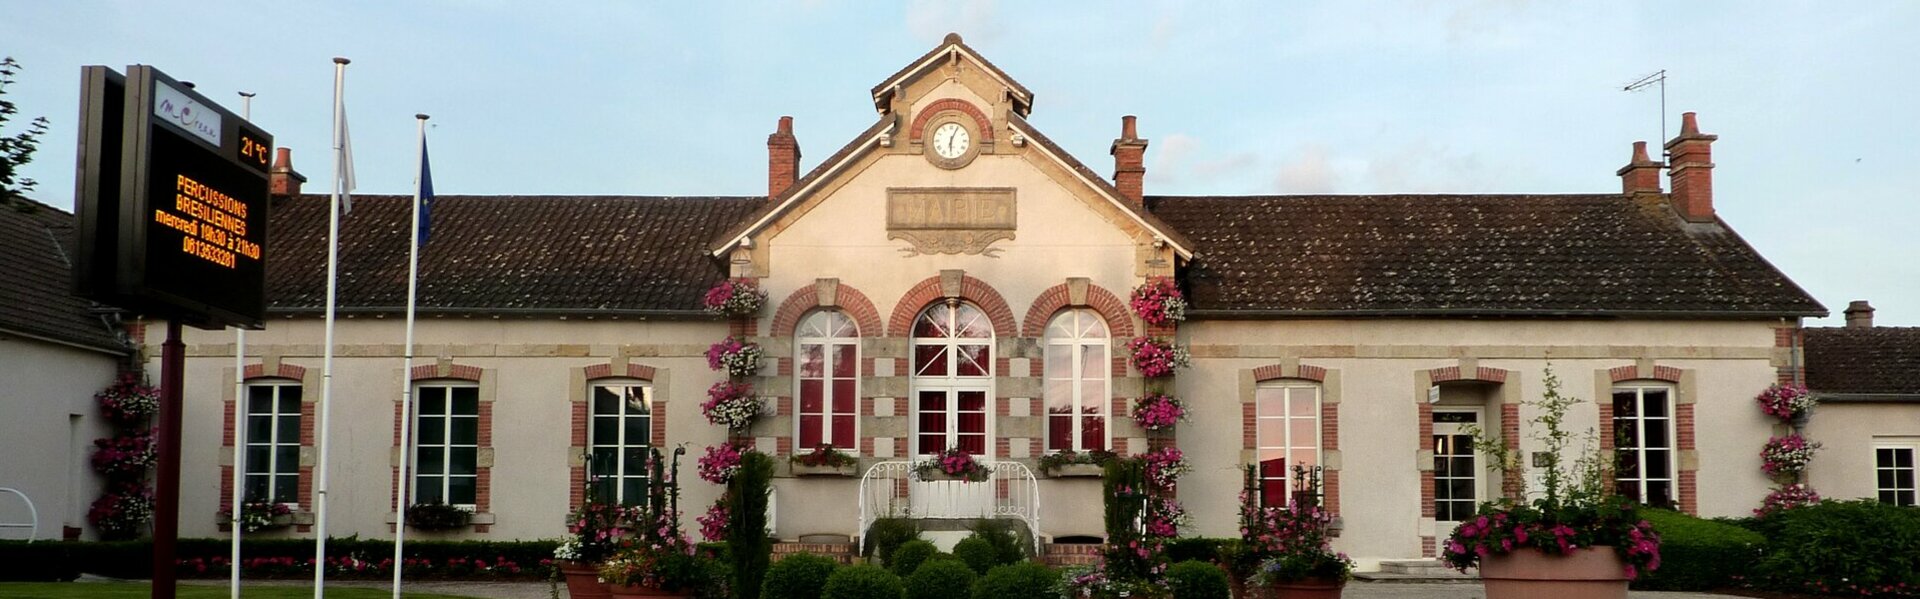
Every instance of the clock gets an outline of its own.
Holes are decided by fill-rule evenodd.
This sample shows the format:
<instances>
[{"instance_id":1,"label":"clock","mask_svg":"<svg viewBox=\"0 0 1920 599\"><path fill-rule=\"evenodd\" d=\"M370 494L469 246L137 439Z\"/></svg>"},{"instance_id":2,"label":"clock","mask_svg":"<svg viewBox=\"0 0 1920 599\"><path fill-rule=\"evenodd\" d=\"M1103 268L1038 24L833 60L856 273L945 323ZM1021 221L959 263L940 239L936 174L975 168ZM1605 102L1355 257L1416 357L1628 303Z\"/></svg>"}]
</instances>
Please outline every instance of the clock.
<instances>
[{"instance_id":1,"label":"clock","mask_svg":"<svg viewBox=\"0 0 1920 599\"><path fill-rule=\"evenodd\" d=\"M970 133L958 122L947 122L936 128L932 137L932 149L937 156L949 160L954 160L965 154L970 147Z\"/></svg>"}]
</instances>

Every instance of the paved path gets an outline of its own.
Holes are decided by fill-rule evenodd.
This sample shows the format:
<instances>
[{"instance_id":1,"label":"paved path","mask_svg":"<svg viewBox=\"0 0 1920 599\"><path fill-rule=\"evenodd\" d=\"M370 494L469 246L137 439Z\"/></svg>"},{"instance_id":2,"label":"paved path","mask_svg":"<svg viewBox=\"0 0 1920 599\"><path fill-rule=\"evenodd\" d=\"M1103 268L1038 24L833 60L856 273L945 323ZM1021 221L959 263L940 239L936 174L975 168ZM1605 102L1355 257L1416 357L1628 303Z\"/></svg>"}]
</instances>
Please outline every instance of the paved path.
<instances>
[{"instance_id":1,"label":"paved path","mask_svg":"<svg viewBox=\"0 0 1920 599\"><path fill-rule=\"evenodd\" d=\"M1353 582L1344 590L1343 599L1484 599L1482 588L1478 583L1389 583ZM405 589L411 592L433 593L491 599L548 599L550 587L545 583L431 582L408 582ZM1717 594L1635 591L1629 594L1632 599L1720 599L1733 596ZM381 581L330 581L328 586L389 588L389 583ZM246 581L243 586L308 585L311 581ZM206 584L224 586L224 581L192 580L182 584ZM568 596L562 584L558 595L564 599Z\"/></svg>"}]
</instances>

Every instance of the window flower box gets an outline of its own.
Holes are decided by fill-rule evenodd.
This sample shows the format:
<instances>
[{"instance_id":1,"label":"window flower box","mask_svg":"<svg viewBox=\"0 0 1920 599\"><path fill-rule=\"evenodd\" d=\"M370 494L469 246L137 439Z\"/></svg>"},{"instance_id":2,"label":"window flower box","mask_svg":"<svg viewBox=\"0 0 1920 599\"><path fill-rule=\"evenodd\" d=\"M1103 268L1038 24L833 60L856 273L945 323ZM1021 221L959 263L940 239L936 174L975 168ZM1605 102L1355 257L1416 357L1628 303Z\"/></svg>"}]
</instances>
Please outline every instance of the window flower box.
<instances>
[{"instance_id":1,"label":"window flower box","mask_svg":"<svg viewBox=\"0 0 1920 599\"><path fill-rule=\"evenodd\" d=\"M853 464L837 465L807 465L796 462L791 464L792 475L799 477L850 477L857 476L857 465Z\"/></svg>"},{"instance_id":2,"label":"window flower box","mask_svg":"<svg viewBox=\"0 0 1920 599\"><path fill-rule=\"evenodd\" d=\"M795 476L836 476L847 477L856 476L859 463L858 458L840 451L828 444L809 453L796 455L790 458L791 473Z\"/></svg>"},{"instance_id":3,"label":"window flower box","mask_svg":"<svg viewBox=\"0 0 1920 599\"><path fill-rule=\"evenodd\" d=\"M1119 457L1112 452L1104 450L1091 450L1085 452L1063 451L1044 455L1037 460L1036 469L1053 478L1103 477L1106 464Z\"/></svg>"},{"instance_id":4,"label":"window flower box","mask_svg":"<svg viewBox=\"0 0 1920 599\"><path fill-rule=\"evenodd\" d=\"M1104 474L1104 467L1098 464L1078 463L1064 465L1045 471L1050 478L1101 478Z\"/></svg>"},{"instance_id":5,"label":"window flower box","mask_svg":"<svg viewBox=\"0 0 1920 599\"><path fill-rule=\"evenodd\" d=\"M988 468L973 458L971 454L958 448L950 448L914 465L914 471L921 480L956 480L964 482L981 482L987 480L990 474Z\"/></svg>"}]
</instances>

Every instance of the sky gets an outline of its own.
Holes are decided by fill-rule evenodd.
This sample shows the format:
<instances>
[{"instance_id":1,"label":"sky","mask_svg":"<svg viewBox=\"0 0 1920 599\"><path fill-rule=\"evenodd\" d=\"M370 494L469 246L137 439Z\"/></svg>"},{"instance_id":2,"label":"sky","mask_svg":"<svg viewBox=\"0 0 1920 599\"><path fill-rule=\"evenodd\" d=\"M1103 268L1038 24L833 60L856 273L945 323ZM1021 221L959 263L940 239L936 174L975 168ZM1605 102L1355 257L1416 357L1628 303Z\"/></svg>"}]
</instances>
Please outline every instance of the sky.
<instances>
[{"instance_id":1,"label":"sky","mask_svg":"<svg viewBox=\"0 0 1920 599\"><path fill-rule=\"evenodd\" d=\"M1721 218L1835 314L1812 324L1834 325L1850 299L1872 300L1878 324L1920 326L1920 34L1920 2L1549 2L1522 0L1204 3L1164 2L620 2L489 0L159 3L142 0L0 0L0 52L24 65L7 94L23 111L1 134L14 134L27 117L46 116L52 127L23 175L40 181L34 199L71 209L80 66L151 64L238 112L240 90L255 93L252 119L290 149L312 192L327 190L334 56L348 57L345 91L360 193L409 193L415 172L415 113L430 113L434 182L439 194L764 195L766 139L781 115L793 115L806 171L848 142L875 118L867 90L954 32L1037 95L1030 122L1096 170L1111 170L1107 149L1124 115L1137 114L1148 148L1147 194L1613 193L1633 141L1662 139L1661 91L1626 92L1621 87L1664 68L1666 135L1677 131L1681 111L1695 111L1704 132L1715 134L1715 207Z\"/></svg>"}]
</instances>

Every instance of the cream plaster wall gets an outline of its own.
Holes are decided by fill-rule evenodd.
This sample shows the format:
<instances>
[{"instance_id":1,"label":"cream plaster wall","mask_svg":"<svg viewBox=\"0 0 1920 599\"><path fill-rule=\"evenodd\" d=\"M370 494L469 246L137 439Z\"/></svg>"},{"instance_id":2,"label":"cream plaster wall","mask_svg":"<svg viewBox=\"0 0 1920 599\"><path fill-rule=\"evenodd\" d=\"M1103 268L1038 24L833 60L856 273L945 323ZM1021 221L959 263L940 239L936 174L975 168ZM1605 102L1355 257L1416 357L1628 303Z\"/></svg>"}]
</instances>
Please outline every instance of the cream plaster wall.
<instances>
[{"instance_id":1,"label":"cream plaster wall","mask_svg":"<svg viewBox=\"0 0 1920 599\"><path fill-rule=\"evenodd\" d=\"M1920 441L1920 403L1824 403L1815 410L1803 434L1810 440L1822 443L1824 447L1815 457L1808 470L1810 483L1824 498L1839 499L1876 498L1874 442L1882 440Z\"/></svg>"},{"instance_id":2,"label":"cream plaster wall","mask_svg":"<svg viewBox=\"0 0 1920 599\"><path fill-rule=\"evenodd\" d=\"M0 465L0 487L14 488L26 494L38 512L39 524L33 535L40 540L62 539L62 526L83 527L85 539L97 537L86 519L86 511L100 493L102 481L89 464L94 440L111 434L92 397L114 381L119 359L101 352L0 334L0 407L6 416L0 419ZM30 516L27 507L12 493L0 494L0 521L25 524ZM23 539L28 536L25 528L0 528L0 539Z\"/></svg>"},{"instance_id":3,"label":"cream plaster wall","mask_svg":"<svg viewBox=\"0 0 1920 599\"><path fill-rule=\"evenodd\" d=\"M607 364L617 355L657 369L655 398L668 400L668 446L687 445L690 454L682 461L684 522L696 530L694 518L719 495L719 489L692 476L699 449L724 439L723 432L707 423L698 411L707 387L723 378L708 369L701 351L726 333L720 322L642 322L626 320L426 319L419 321L416 365L432 365L440 358L483 368L483 401L491 385L494 404L490 513L497 519L489 533L411 533L408 538L550 538L562 534L568 508L571 429L572 370L590 365ZM392 470L395 463L393 416L402 388L402 320L360 318L338 322L335 364L328 533L334 536L390 537ZM232 394L232 333L189 330L183 468L181 531L184 536L221 536L214 522L219 500L220 465L231 461L221 442L225 398ZM271 360L308 368L307 399L319 399L321 322L303 319L270 321L266 330L248 335L248 364ZM306 536L291 531L271 534Z\"/></svg>"},{"instance_id":4,"label":"cream plaster wall","mask_svg":"<svg viewBox=\"0 0 1920 599\"><path fill-rule=\"evenodd\" d=\"M1252 384L1252 369L1290 361L1328 368L1330 384L1323 398L1339 402L1339 450L1324 459L1341 471L1340 509L1346 529L1336 546L1365 561L1421 555L1420 536L1447 534L1420 517L1420 472L1424 442L1418 438L1418 405L1425 401L1424 370L1465 364L1506 369L1514 373L1504 385L1519 385L1518 399L1535 400L1543 390L1542 371L1550 362L1565 393L1583 400L1567 423L1576 432L1598 427L1596 392L1612 386L1604 371L1651 357L1655 364L1686 369L1693 382L1680 384L1681 402L1695 401L1700 513L1707 516L1740 515L1755 506L1768 489L1754 456L1772 429L1752 406L1751 398L1773 381L1772 329L1768 323L1703 323L1636 321L1369 320L1365 321L1208 321L1184 323L1181 338L1194 348L1195 366L1177 377L1179 391L1192 407L1193 419L1179 428L1180 445L1196 468L1181 484L1181 497L1194 517L1193 533L1210 536L1236 535L1236 492L1241 484L1239 467L1248 459L1242 448L1241 386ZM1523 428L1522 450L1538 445ZM1526 423L1538 415L1524 405L1519 416Z\"/></svg>"}]
</instances>

